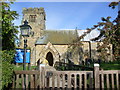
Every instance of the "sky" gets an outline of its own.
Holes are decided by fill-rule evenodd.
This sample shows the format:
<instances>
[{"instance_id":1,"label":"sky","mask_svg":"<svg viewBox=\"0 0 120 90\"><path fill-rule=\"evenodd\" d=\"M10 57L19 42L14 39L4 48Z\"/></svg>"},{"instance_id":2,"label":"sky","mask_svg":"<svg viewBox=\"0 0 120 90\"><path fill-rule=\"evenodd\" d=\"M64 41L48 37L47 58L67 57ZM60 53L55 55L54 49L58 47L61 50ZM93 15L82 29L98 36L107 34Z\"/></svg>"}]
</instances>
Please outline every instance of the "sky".
<instances>
[{"instance_id":1,"label":"sky","mask_svg":"<svg viewBox=\"0 0 120 90\"><path fill-rule=\"evenodd\" d=\"M13 10L17 11L19 15L19 19L15 20L14 22L17 26L21 25L22 15L23 17L22 10L24 8L28 8L43 7L45 9L46 15L46 29L51 30L58 30L69 29L73 29L75 30L76 28L82 31L79 32L79 35L83 34L84 31L83 30L86 30L86 28L90 28L94 25L101 21L101 17L105 17L109 16L113 17L110 19L113 20L116 18L118 10L118 8L112 9L109 7L107 6L111 3L109 2L16 2L12 5L11 6L11 10ZM86 36L85 42L86 41L88 41L90 37L91 38L95 37L99 35L99 32L94 30L90 35Z\"/></svg>"},{"instance_id":2,"label":"sky","mask_svg":"<svg viewBox=\"0 0 120 90\"><path fill-rule=\"evenodd\" d=\"M11 9L16 11L18 12L20 16L18 17L20 18L15 21L16 26L21 24L21 20L23 15L22 14L22 8L28 8L33 7L31 8L38 7L43 7L45 9L46 15L46 28L49 29L75 29L76 27L83 30L87 28L89 28L96 24L97 24L97 22L101 21L101 17L105 17L110 16L112 17L111 20L115 19L115 18L117 15L118 8L117 8L114 10L109 7L108 6L110 2L15 2L12 6L11 4Z\"/></svg>"},{"instance_id":3,"label":"sky","mask_svg":"<svg viewBox=\"0 0 120 90\"><path fill-rule=\"evenodd\" d=\"M16 0L18 2L22 2L20 1L25 2L106 2L119 1L117 0ZM13 1L14 1L14 0L13 0Z\"/></svg>"}]
</instances>

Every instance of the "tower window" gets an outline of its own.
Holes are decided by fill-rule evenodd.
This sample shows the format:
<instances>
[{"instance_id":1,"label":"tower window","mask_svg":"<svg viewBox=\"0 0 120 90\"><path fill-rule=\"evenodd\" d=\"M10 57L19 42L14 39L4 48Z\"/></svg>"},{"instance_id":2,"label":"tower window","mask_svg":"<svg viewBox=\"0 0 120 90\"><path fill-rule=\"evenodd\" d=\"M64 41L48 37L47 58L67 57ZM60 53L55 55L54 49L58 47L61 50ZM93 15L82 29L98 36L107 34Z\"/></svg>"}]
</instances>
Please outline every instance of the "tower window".
<instances>
[{"instance_id":1,"label":"tower window","mask_svg":"<svg viewBox=\"0 0 120 90\"><path fill-rule=\"evenodd\" d=\"M29 18L30 23L31 22L35 22L36 20L36 15L30 15Z\"/></svg>"}]
</instances>

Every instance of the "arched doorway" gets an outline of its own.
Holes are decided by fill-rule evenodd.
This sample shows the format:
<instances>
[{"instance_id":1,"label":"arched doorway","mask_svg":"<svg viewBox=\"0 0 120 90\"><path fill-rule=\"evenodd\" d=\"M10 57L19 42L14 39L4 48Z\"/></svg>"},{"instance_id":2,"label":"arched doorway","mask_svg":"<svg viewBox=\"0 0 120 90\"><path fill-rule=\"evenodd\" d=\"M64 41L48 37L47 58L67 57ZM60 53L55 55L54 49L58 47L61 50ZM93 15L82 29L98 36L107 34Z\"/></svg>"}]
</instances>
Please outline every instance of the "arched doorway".
<instances>
[{"instance_id":1,"label":"arched doorway","mask_svg":"<svg viewBox=\"0 0 120 90\"><path fill-rule=\"evenodd\" d=\"M51 52L48 52L46 56L46 60L47 59L50 66L53 66L53 56Z\"/></svg>"}]
</instances>

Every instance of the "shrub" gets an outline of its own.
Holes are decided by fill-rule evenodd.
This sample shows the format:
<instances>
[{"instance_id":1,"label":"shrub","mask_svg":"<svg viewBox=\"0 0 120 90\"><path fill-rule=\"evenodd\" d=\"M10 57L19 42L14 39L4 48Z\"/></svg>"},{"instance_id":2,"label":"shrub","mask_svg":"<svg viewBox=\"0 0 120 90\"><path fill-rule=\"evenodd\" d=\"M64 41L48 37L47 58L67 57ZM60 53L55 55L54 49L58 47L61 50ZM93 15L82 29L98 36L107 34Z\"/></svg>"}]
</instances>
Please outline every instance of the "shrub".
<instances>
[{"instance_id":1,"label":"shrub","mask_svg":"<svg viewBox=\"0 0 120 90\"><path fill-rule=\"evenodd\" d=\"M13 71L13 67L12 63L14 59L13 60L14 56L14 51L8 51L4 50L6 51L2 51L1 55L2 57L2 89L4 90L8 88L8 87L12 82Z\"/></svg>"}]
</instances>

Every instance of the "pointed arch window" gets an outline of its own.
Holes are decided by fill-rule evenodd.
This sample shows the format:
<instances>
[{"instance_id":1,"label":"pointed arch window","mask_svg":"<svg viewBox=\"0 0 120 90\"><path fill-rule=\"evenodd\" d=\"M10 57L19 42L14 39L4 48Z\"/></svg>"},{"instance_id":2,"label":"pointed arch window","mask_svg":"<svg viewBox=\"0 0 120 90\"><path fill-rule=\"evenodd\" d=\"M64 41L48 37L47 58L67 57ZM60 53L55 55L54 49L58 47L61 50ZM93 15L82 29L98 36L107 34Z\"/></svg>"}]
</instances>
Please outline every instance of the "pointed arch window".
<instances>
[{"instance_id":1,"label":"pointed arch window","mask_svg":"<svg viewBox=\"0 0 120 90\"><path fill-rule=\"evenodd\" d=\"M47 59L50 66L53 66L53 56L51 52L48 52L46 56L46 60Z\"/></svg>"},{"instance_id":2,"label":"pointed arch window","mask_svg":"<svg viewBox=\"0 0 120 90\"><path fill-rule=\"evenodd\" d=\"M36 15L30 15L29 18L30 23L31 22L35 22L36 20Z\"/></svg>"}]
</instances>

